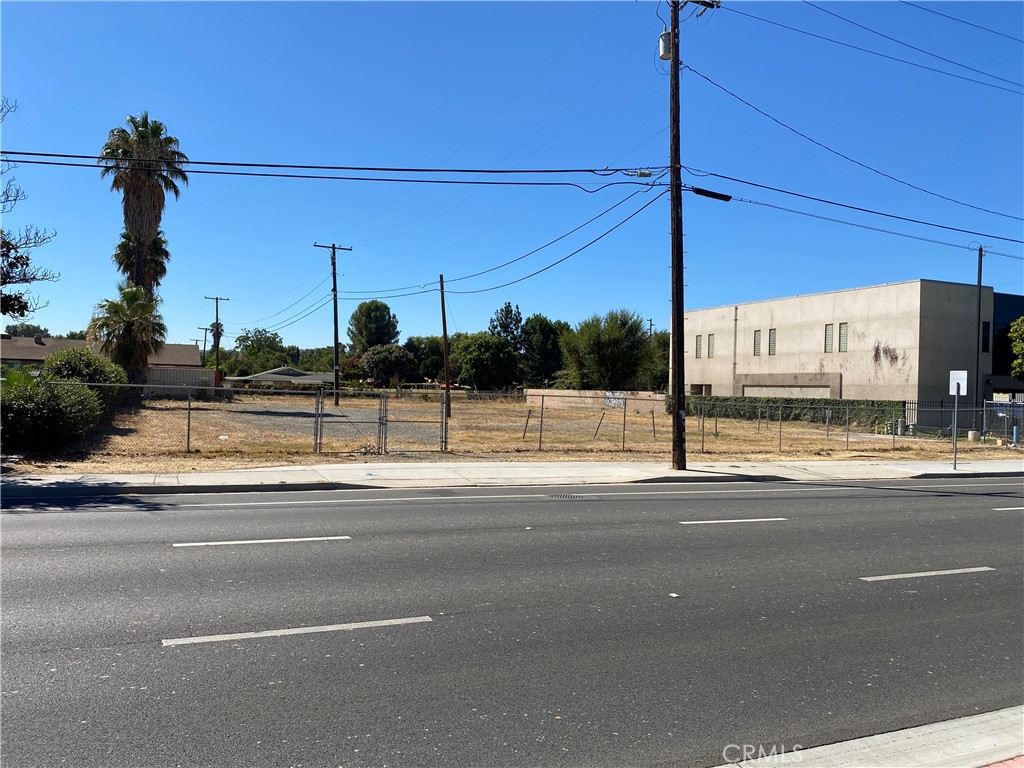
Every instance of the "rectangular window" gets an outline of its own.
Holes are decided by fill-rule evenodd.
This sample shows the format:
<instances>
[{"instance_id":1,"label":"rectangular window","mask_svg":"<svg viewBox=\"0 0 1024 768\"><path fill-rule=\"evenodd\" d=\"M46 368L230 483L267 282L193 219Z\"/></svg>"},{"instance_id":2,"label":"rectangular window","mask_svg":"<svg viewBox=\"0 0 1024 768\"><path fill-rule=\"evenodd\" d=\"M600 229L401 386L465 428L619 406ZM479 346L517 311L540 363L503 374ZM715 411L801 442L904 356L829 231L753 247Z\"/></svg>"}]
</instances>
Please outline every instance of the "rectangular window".
<instances>
[{"instance_id":1,"label":"rectangular window","mask_svg":"<svg viewBox=\"0 0 1024 768\"><path fill-rule=\"evenodd\" d=\"M697 337L696 335L695 354L696 358L700 359L702 355L702 338L699 334Z\"/></svg>"},{"instance_id":2,"label":"rectangular window","mask_svg":"<svg viewBox=\"0 0 1024 768\"><path fill-rule=\"evenodd\" d=\"M848 352L848 323L839 323L839 333L838 352Z\"/></svg>"},{"instance_id":3,"label":"rectangular window","mask_svg":"<svg viewBox=\"0 0 1024 768\"><path fill-rule=\"evenodd\" d=\"M773 329L769 329L769 345L768 354L771 356L776 354L776 329L772 328Z\"/></svg>"},{"instance_id":4,"label":"rectangular window","mask_svg":"<svg viewBox=\"0 0 1024 768\"><path fill-rule=\"evenodd\" d=\"M761 331L755 329L753 339L753 356L761 356Z\"/></svg>"},{"instance_id":5,"label":"rectangular window","mask_svg":"<svg viewBox=\"0 0 1024 768\"><path fill-rule=\"evenodd\" d=\"M714 334L708 334L707 347L707 358L714 358Z\"/></svg>"},{"instance_id":6,"label":"rectangular window","mask_svg":"<svg viewBox=\"0 0 1024 768\"><path fill-rule=\"evenodd\" d=\"M825 324L824 349L825 354L833 352L833 324Z\"/></svg>"},{"instance_id":7,"label":"rectangular window","mask_svg":"<svg viewBox=\"0 0 1024 768\"><path fill-rule=\"evenodd\" d=\"M983 321L982 324L981 349L982 353L990 353L990 341L991 325L989 321Z\"/></svg>"}]
</instances>

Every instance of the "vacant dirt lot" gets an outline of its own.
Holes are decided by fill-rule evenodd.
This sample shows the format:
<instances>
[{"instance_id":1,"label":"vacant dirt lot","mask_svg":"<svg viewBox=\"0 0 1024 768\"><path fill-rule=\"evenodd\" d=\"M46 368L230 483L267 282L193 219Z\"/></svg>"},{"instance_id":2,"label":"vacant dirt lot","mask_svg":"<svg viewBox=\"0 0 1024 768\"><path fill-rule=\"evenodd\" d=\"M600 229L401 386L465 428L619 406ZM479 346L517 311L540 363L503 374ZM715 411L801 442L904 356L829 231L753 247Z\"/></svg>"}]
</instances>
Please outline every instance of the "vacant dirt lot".
<instances>
[{"instance_id":1,"label":"vacant dirt lot","mask_svg":"<svg viewBox=\"0 0 1024 768\"><path fill-rule=\"evenodd\" d=\"M377 454L384 444L376 401L362 397L324 405L321 453L314 452L314 411L311 397L261 396L236 399L229 403L191 403L163 400L117 416L111 426L88 438L88 450L60 457L6 457L5 472L58 473L180 472L304 464L405 461L669 461L671 453L671 417L655 409L587 408L531 407L515 399L455 401L448 427L448 452L441 452L441 416L439 403L425 398L396 398L387 406L386 455ZM952 460L952 445L950 437L896 437L874 433L860 425L838 427L795 421L779 422L688 418L687 423L687 458L694 462L813 460ZM996 444L994 438L982 443L958 442L962 460L1021 458L1018 450Z\"/></svg>"}]
</instances>

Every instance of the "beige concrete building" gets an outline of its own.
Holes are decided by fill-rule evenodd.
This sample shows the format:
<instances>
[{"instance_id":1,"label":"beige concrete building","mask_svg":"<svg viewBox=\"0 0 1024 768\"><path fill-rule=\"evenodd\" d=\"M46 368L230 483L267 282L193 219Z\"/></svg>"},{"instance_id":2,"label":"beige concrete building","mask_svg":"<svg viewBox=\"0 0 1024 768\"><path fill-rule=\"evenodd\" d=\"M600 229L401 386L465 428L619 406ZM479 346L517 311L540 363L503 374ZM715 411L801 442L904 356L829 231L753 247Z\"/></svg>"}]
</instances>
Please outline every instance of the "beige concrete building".
<instances>
[{"instance_id":1,"label":"beige concrete building","mask_svg":"<svg viewBox=\"0 0 1024 768\"><path fill-rule=\"evenodd\" d=\"M721 396L822 397L849 399L931 400L948 398L950 370L967 370L971 400L974 396L977 348L977 286L927 280L912 281L685 312L685 383L687 393ZM993 327L993 305L1003 303L1002 317L1020 308L1023 297L994 293L991 287L981 287L981 377L986 398L992 397L994 379L1002 386L1015 386L1008 376L993 377L993 343L1000 329Z\"/></svg>"}]
</instances>

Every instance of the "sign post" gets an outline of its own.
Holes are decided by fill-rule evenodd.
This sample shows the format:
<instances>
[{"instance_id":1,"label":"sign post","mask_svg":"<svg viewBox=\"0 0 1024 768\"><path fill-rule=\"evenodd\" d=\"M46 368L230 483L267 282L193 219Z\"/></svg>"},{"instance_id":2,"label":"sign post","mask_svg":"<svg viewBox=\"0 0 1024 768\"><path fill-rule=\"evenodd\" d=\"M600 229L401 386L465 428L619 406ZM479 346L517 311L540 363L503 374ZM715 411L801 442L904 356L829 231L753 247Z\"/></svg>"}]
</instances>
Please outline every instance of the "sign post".
<instances>
[{"instance_id":1,"label":"sign post","mask_svg":"<svg viewBox=\"0 0 1024 768\"><path fill-rule=\"evenodd\" d=\"M952 429L953 455L953 469L957 470L957 436L958 402L959 396L968 394L967 389L967 371L963 370L959 371L950 371L950 380L949 378L950 389L949 394L954 396L954 407Z\"/></svg>"}]
</instances>

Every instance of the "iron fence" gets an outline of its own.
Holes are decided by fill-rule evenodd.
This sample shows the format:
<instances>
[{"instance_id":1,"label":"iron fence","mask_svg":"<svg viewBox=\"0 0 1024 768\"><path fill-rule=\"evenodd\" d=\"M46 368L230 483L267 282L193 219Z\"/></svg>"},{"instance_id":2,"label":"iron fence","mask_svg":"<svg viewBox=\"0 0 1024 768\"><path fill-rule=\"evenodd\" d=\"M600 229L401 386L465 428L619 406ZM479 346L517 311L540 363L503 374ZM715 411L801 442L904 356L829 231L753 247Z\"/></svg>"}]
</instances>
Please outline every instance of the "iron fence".
<instances>
[{"instance_id":1,"label":"iron fence","mask_svg":"<svg viewBox=\"0 0 1024 768\"><path fill-rule=\"evenodd\" d=\"M546 390L529 394L457 392L446 404L443 390L395 390L339 391L319 390L240 389L187 386L89 385L106 405L105 416L82 440L80 448L90 452L117 455L190 453L272 455L279 453L345 454L359 455L448 451L486 456L525 453L629 453L668 457L672 449L672 420L664 399L611 392L595 395ZM830 455L838 451L895 449L912 441L951 439L953 404L910 402L882 406L854 401L817 405L799 401L763 403L688 398L686 424L688 452L709 455ZM984 408L958 408L957 432L966 438L971 431L1007 442L1017 442L1024 417L1024 403L986 403ZM55 381L47 386L69 386Z\"/></svg>"}]
</instances>

